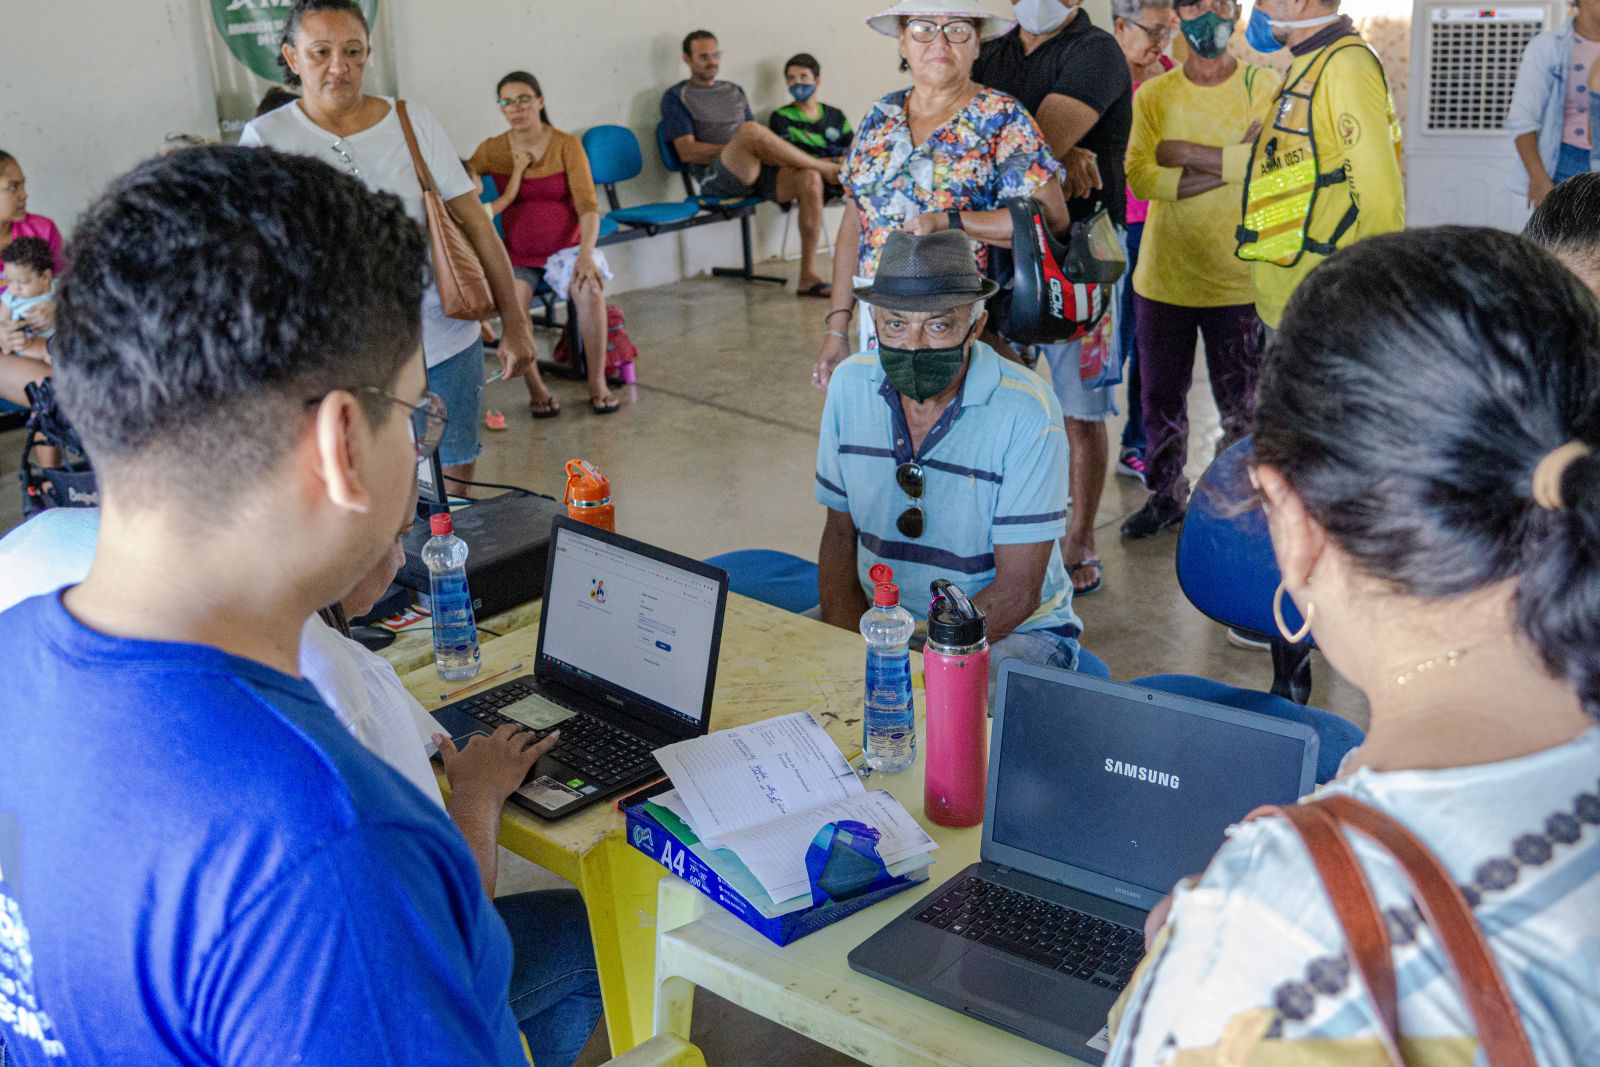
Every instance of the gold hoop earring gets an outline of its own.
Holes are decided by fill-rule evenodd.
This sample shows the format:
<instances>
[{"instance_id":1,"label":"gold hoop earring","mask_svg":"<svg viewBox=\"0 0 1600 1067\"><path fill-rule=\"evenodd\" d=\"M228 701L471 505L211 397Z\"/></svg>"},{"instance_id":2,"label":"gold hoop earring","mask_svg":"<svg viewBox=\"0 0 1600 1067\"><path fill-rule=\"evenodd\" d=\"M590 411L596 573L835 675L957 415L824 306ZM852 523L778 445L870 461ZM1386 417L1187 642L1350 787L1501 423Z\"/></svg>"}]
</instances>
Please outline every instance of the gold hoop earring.
<instances>
[{"instance_id":1,"label":"gold hoop earring","mask_svg":"<svg viewBox=\"0 0 1600 1067\"><path fill-rule=\"evenodd\" d=\"M1286 587L1281 580L1274 594L1273 605L1273 614L1276 625L1283 639L1291 644L1298 644L1306 639L1310 633L1315 610L1313 603L1308 603L1305 608L1303 625L1298 631L1291 633L1284 617L1282 603Z\"/></svg>"}]
</instances>

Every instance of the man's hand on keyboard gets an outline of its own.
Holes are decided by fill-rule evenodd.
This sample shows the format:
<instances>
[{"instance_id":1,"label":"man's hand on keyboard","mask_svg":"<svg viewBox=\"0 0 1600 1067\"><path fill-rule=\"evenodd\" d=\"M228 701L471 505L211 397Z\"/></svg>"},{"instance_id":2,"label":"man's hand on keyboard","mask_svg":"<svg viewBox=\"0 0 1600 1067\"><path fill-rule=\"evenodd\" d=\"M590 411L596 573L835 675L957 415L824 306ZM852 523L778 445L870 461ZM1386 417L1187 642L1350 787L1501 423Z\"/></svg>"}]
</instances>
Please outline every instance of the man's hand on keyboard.
<instances>
[{"instance_id":1,"label":"man's hand on keyboard","mask_svg":"<svg viewBox=\"0 0 1600 1067\"><path fill-rule=\"evenodd\" d=\"M514 724L505 724L496 729L492 736L475 735L459 750L448 737L439 734L434 737L452 792L451 809L464 804L489 804L496 811L513 792L522 785L528 772L539 759L559 742L560 732L554 731L540 741L533 732Z\"/></svg>"}]
</instances>

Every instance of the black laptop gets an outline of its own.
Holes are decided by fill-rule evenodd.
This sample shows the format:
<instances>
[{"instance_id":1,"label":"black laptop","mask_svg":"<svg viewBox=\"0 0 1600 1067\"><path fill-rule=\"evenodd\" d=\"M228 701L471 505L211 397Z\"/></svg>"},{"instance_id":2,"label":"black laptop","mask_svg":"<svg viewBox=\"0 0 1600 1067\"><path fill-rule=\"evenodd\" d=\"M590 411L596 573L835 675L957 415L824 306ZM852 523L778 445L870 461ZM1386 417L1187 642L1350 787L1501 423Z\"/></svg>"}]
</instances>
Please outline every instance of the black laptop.
<instances>
[{"instance_id":1,"label":"black laptop","mask_svg":"<svg viewBox=\"0 0 1600 1067\"><path fill-rule=\"evenodd\" d=\"M1224 830L1261 804L1290 804L1313 786L1319 740L1306 725L1008 659L1000 668L980 858L849 953L851 968L1089 1063L1101 1063L1109 1046L1105 1029L1108 1012L1142 956L1144 917L1181 877L1201 872L1224 839Z\"/></svg>"},{"instance_id":2,"label":"black laptop","mask_svg":"<svg viewBox=\"0 0 1600 1067\"><path fill-rule=\"evenodd\" d=\"M459 748L474 734L487 734L506 723L516 723L543 736L559 728L559 744L539 760L511 801L545 818L560 818L661 775L653 753L662 746L707 733L728 587L726 571L562 516L553 523L533 676L516 679L436 710L433 714Z\"/></svg>"}]
</instances>

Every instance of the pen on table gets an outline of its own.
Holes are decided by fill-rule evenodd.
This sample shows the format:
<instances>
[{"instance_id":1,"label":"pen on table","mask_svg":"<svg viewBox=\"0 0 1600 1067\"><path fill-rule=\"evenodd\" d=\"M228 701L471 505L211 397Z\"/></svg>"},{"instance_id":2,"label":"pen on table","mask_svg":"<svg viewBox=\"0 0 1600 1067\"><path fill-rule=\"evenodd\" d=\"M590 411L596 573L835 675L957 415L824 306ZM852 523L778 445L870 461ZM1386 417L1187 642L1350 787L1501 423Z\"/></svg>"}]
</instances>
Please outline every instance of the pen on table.
<instances>
[{"instance_id":1,"label":"pen on table","mask_svg":"<svg viewBox=\"0 0 1600 1067\"><path fill-rule=\"evenodd\" d=\"M526 662L519 662L500 671L475 681L468 685L448 693L440 694L439 700L444 701L452 699L470 690L501 677L524 668Z\"/></svg>"}]
</instances>

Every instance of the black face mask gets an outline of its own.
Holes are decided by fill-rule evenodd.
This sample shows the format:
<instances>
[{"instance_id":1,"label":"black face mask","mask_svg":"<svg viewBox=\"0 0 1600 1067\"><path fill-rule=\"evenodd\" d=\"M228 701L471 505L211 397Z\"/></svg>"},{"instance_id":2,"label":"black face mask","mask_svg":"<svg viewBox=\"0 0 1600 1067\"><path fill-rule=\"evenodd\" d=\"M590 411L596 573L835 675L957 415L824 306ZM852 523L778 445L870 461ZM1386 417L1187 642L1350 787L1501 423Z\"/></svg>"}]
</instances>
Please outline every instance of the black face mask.
<instances>
[{"instance_id":1,"label":"black face mask","mask_svg":"<svg viewBox=\"0 0 1600 1067\"><path fill-rule=\"evenodd\" d=\"M924 401L947 389L961 371L967 345L976 326L975 321L960 342L953 347L912 349L895 348L879 341L879 358L889 382L901 394L919 402Z\"/></svg>"}]
</instances>

